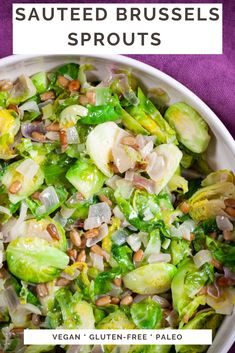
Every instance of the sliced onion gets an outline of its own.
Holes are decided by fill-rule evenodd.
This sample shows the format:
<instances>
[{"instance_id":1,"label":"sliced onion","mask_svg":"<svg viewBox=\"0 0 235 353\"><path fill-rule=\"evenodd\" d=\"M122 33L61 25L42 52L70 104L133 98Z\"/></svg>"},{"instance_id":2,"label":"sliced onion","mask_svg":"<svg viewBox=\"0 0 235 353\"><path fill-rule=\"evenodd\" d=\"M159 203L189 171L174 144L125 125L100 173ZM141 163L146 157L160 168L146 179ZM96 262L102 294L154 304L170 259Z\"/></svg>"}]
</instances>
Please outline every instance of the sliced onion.
<instances>
[{"instance_id":1,"label":"sliced onion","mask_svg":"<svg viewBox=\"0 0 235 353\"><path fill-rule=\"evenodd\" d=\"M125 151L127 150L133 150L133 152L135 152L131 147L127 146L126 145L126 150L123 147L116 144L113 148L112 151L113 158L114 162L118 169L120 173L123 173L129 169L133 169L135 165L136 161L136 160L131 158L130 155Z\"/></svg>"},{"instance_id":2,"label":"sliced onion","mask_svg":"<svg viewBox=\"0 0 235 353\"><path fill-rule=\"evenodd\" d=\"M113 213L115 217L120 219L121 221L125 221L125 218L123 214L118 206L115 206L113 210Z\"/></svg>"},{"instance_id":3,"label":"sliced onion","mask_svg":"<svg viewBox=\"0 0 235 353\"><path fill-rule=\"evenodd\" d=\"M145 158L152 152L154 145L153 141L149 141L141 150L140 148L140 153L143 159L144 158Z\"/></svg>"},{"instance_id":4,"label":"sliced onion","mask_svg":"<svg viewBox=\"0 0 235 353\"><path fill-rule=\"evenodd\" d=\"M171 261L171 256L170 254L160 253L158 254L151 254L148 258L148 263L150 263L163 262L167 263Z\"/></svg>"},{"instance_id":5,"label":"sliced onion","mask_svg":"<svg viewBox=\"0 0 235 353\"><path fill-rule=\"evenodd\" d=\"M208 285L207 286L207 294L212 297L216 299L220 297L221 293L220 288L219 286L215 285L216 281L214 284Z\"/></svg>"},{"instance_id":6,"label":"sliced onion","mask_svg":"<svg viewBox=\"0 0 235 353\"><path fill-rule=\"evenodd\" d=\"M125 179L129 181L133 181L134 175L135 173L133 169L129 169L131 170L127 170L125 174Z\"/></svg>"},{"instance_id":7,"label":"sliced onion","mask_svg":"<svg viewBox=\"0 0 235 353\"><path fill-rule=\"evenodd\" d=\"M67 143L70 144L75 144L79 143L79 137L76 127L71 127L66 129Z\"/></svg>"},{"instance_id":8,"label":"sliced onion","mask_svg":"<svg viewBox=\"0 0 235 353\"><path fill-rule=\"evenodd\" d=\"M233 310L234 304L233 305L234 299L234 288L231 287L221 288L221 293L219 297L217 298L215 298L209 295L206 297L206 301L208 305L214 309L216 313L217 313L225 315L231 315Z\"/></svg>"},{"instance_id":9,"label":"sliced onion","mask_svg":"<svg viewBox=\"0 0 235 353\"><path fill-rule=\"evenodd\" d=\"M148 179L137 174L135 174L133 180L133 182L134 186L143 188L148 191L148 192L152 194L154 193L154 189L155 183L150 179Z\"/></svg>"},{"instance_id":10,"label":"sliced onion","mask_svg":"<svg viewBox=\"0 0 235 353\"><path fill-rule=\"evenodd\" d=\"M145 299L149 297L151 295L145 294L147 295L136 295L133 301L134 303L138 303Z\"/></svg>"},{"instance_id":11,"label":"sliced onion","mask_svg":"<svg viewBox=\"0 0 235 353\"><path fill-rule=\"evenodd\" d=\"M6 215L11 216L12 215L9 209L5 207L1 206L0 207L0 212L6 214Z\"/></svg>"},{"instance_id":12,"label":"sliced onion","mask_svg":"<svg viewBox=\"0 0 235 353\"><path fill-rule=\"evenodd\" d=\"M101 225L99 229L99 233L98 236L92 238L88 238L86 242L86 246L89 247L90 247L96 244L106 237L108 234L108 227L106 223L105 223Z\"/></svg>"},{"instance_id":13,"label":"sliced onion","mask_svg":"<svg viewBox=\"0 0 235 353\"><path fill-rule=\"evenodd\" d=\"M80 271L78 269L74 269L73 274L74 275L70 275L65 272L62 272L60 275L60 277L64 278L68 280L72 280L71 281L75 279L80 275Z\"/></svg>"},{"instance_id":14,"label":"sliced onion","mask_svg":"<svg viewBox=\"0 0 235 353\"><path fill-rule=\"evenodd\" d=\"M158 156L157 153L154 152L150 154L147 159L148 161L148 165L146 169L146 171L151 179L155 181L156 181L162 178L164 173L165 163L164 159L162 156Z\"/></svg>"},{"instance_id":15,"label":"sliced onion","mask_svg":"<svg viewBox=\"0 0 235 353\"><path fill-rule=\"evenodd\" d=\"M59 199L56 192L55 188L53 186L49 186L40 193L39 198L42 203L42 207L41 205L37 210L38 215L41 215L54 207L59 203Z\"/></svg>"},{"instance_id":16,"label":"sliced onion","mask_svg":"<svg viewBox=\"0 0 235 353\"><path fill-rule=\"evenodd\" d=\"M42 315L42 313L40 309L36 306L32 304L28 303L24 304L19 304L17 308L18 309L26 310L30 312L30 313L34 313L38 315Z\"/></svg>"},{"instance_id":17,"label":"sliced onion","mask_svg":"<svg viewBox=\"0 0 235 353\"><path fill-rule=\"evenodd\" d=\"M3 292L3 297L7 307L10 313L14 313L16 310L19 304L19 299L15 290L12 285L8 285Z\"/></svg>"},{"instance_id":18,"label":"sliced onion","mask_svg":"<svg viewBox=\"0 0 235 353\"><path fill-rule=\"evenodd\" d=\"M24 122L26 123L22 123L21 128L22 135L27 138L29 138L34 141L40 142L42 142L37 139L31 137L33 132L37 132L44 135L47 131L46 130L43 122Z\"/></svg>"},{"instance_id":19,"label":"sliced onion","mask_svg":"<svg viewBox=\"0 0 235 353\"><path fill-rule=\"evenodd\" d=\"M104 271L104 267L103 256L100 255L92 252L90 252L90 256L92 260L93 266L94 267L98 269L100 271Z\"/></svg>"},{"instance_id":20,"label":"sliced onion","mask_svg":"<svg viewBox=\"0 0 235 353\"><path fill-rule=\"evenodd\" d=\"M188 220L184 222L178 227L180 228L178 228L181 233L183 239L190 241L191 241L191 234L193 231L195 227L195 222L192 220Z\"/></svg>"},{"instance_id":21,"label":"sliced onion","mask_svg":"<svg viewBox=\"0 0 235 353\"><path fill-rule=\"evenodd\" d=\"M216 216L216 222L219 229L223 231L226 230L232 231L233 229L233 225L232 223L227 217L223 216Z\"/></svg>"},{"instance_id":22,"label":"sliced onion","mask_svg":"<svg viewBox=\"0 0 235 353\"><path fill-rule=\"evenodd\" d=\"M235 275L229 268L225 267L223 267L225 277L231 279L233 281L235 281Z\"/></svg>"},{"instance_id":23,"label":"sliced onion","mask_svg":"<svg viewBox=\"0 0 235 353\"><path fill-rule=\"evenodd\" d=\"M23 176L29 180L32 180L38 171L39 167L39 166L36 162L29 158L27 158L21 163L20 164L16 169L16 171L23 175Z\"/></svg>"},{"instance_id":24,"label":"sliced onion","mask_svg":"<svg viewBox=\"0 0 235 353\"><path fill-rule=\"evenodd\" d=\"M21 204L20 212L19 217L16 221L15 223L11 229L10 234L16 238L17 236L17 234L21 226L25 220L26 219L28 207L24 201L22 201Z\"/></svg>"},{"instance_id":25,"label":"sliced onion","mask_svg":"<svg viewBox=\"0 0 235 353\"><path fill-rule=\"evenodd\" d=\"M153 300L159 304L161 304L159 305L163 308L167 308L171 306L171 305L168 300L162 297L163 296L154 295L152 298Z\"/></svg>"},{"instance_id":26,"label":"sliced onion","mask_svg":"<svg viewBox=\"0 0 235 353\"><path fill-rule=\"evenodd\" d=\"M121 179L122 179L121 177L117 175L113 175L112 177L106 180L106 185L115 190L117 187L116 182Z\"/></svg>"},{"instance_id":27,"label":"sliced onion","mask_svg":"<svg viewBox=\"0 0 235 353\"><path fill-rule=\"evenodd\" d=\"M121 229L120 229L116 231L111 235L113 236L111 236L113 243L114 243L118 245L122 245L126 242L127 232L125 230Z\"/></svg>"},{"instance_id":28,"label":"sliced onion","mask_svg":"<svg viewBox=\"0 0 235 353\"><path fill-rule=\"evenodd\" d=\"M151 211L149 207L145 209L144 212L144 216L143 220L146 221L148 221L154 218L154 216Z\"/></svg>"},{"instance_id":29,"label":"sliced onion","mask_svg":"<svg viewBox=\"0 0 235 353\"><path fill-rule=\"evenodd\" d=\"M97 216L98 217L89 217L85 220L84 225L84 229L87 230L95 228L99 228L97 227L101 226L102 222L101 223L101 218Z\"/></svg>"},{"instance_id":30,"label":"sliced onion","mask_svg":"<svg viewBox=\"0 0 235 353\"><path fill-rule=\"evenodd\" d=\"M46 136L46 138L52 141L58 141L60 140L60 136L58 132L54 131L50 131L48 132L47 132L45 136Z\"/></svg>"},{"instance_id":31,"label":"sliced onion","mask_svg":"<svg viewBox=\"0 0 235 353\"><path fill-rule=\"evenodd\" d=\"M121 180L117 180L116 184L118 189L119 189L121 196L125 199L129 199L134 189L132 183L129 181L125 179L119 179Z\"/></svg>"},{"instance_id":32,"label":"sliced onion","mask_svg":"<svg viewBox=\"0 0 235 353\"><path fill-rule=\"evenodd\" d=\"M210 251L208 250L200 250L193 258L195 264L197 268L199 268L206 263L211 263L212 259L212 256Z\"/></svg>"},{"instance_id":33,"label":"sliced onion","mask_svg":"<svg viewBox=\"0 0 235 353\"><path fill-rule=\"evenodd\" d=\"M140 150L143 149L146 144L146 142L143 135L140 134L136 136L136 140L137 144L138 145Z\"/></svg>"},{"instance_id":34,"label":"sliced onion","mask_svg":"<svg viewBox=\"0 0 235 353\"><path fill-rule=\"evenodd\" d=\"M133 234L129 236L126 239L127 243L130 245L131 249L135 252L139 250L141 246L141 242L139 234Z\"/></svg>"},{"instance_id":35,"label":"sliced onion","mask_svg":"<svg viewBox=\"0 0 235 353\"><path fill-rule=\"evenodd\" d=\"M73 214L75 212L75 208L69 208L65 206L62 206L60 212L61 216L66 219L70 218Z\"/></svg>"},{"instance_id":36,"label":"sliced onion","mask_svg":"<svg viewBox=\"0 0 235 353\"><path fill-rule=\"evenodd\" d=\"M23 111L35 112L39 113L39 108L36 102L34 101L30 101L26 102L19 107L20 111L24 112Z\"/></svg>"},{"instance_id":37,"label":"sliced onion","mask_svg":"<svg viewBox=\"0 0 235 353\"><path fill-rule=\"evenodd\" d=\"M95 217L99 217L102 223L105 222L105 223L109 223L111 218L111 210L107 203L106 202L102 202L90 206L89 209L88 218Z\"/></svg>"}]
</instances>

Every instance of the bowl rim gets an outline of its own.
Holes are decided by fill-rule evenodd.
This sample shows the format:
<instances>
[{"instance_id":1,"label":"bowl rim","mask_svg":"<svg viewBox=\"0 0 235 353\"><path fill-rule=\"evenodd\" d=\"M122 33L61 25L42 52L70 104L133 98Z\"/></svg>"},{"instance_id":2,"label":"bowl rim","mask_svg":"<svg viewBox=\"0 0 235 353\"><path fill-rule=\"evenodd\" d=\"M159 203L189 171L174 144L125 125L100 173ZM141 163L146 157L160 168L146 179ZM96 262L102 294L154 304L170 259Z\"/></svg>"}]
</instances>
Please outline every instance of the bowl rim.
<instances>
[{"instance_id":1,"label":"bowl rim","mask_svg":"<svg viewBox=\"0 0 235 353\"><path fill-rule=\"evenodd\" d=\"M76 60L81 57L96 59L105 59L116 63L122 65L127 65L132 67L140 71L143 71L150 75L155 76L159 78L167 84L184 95L189 97L195 104L201 108L207 117L209 126L213 128L222 139L223 142L232 153L235 157L235 141L229 131L220 119L206 103L188 88L171 76L152 66L141 61L123 55L109 54L83 54L79 55L69 54L49 54L43 55L33 54L31 55L11 55L0 59L0 71L4 66L18 63L19 62L35 58L44 57L54 57L61 58L68 57L76 59Z\"/></svg>"},{"instance_id":2,"label":"bowl rim","mask_svg":"<svg viewBox=\"0 0 235 353\"><path fill-rule=\"evenodd\" d=\"M12 65L35 58L60 58L62 59L68 57L77 61L80 58L103 59L114 62L116 64L125 66L129 66L141 72L145 72L149 75L161 80L168 85L191 100L195 106L200 107L200 109L206 117L208 124L217 134L221 141L235 157L235 141L231 134L220 119L206 103L188 88L171 76L152 66L136 59L131 58L127 56L112 54L103 54L105 55L97 54L81 54L76 55L72 54L49 54L43 55L34 54L30 55L11 55L0 59L0 73L5 66ZM227 338L227 327L222 324L220 327L222 336L226 337L226 339L223 345L223 353L227 352L231 347L235 338L235 331L232 331ZM232 323L232 317L228 315L225 317L230 317L230 323ZM211 347L210 345L208 353L211 352L212 345Z\"/></svg>"}]
</instances>

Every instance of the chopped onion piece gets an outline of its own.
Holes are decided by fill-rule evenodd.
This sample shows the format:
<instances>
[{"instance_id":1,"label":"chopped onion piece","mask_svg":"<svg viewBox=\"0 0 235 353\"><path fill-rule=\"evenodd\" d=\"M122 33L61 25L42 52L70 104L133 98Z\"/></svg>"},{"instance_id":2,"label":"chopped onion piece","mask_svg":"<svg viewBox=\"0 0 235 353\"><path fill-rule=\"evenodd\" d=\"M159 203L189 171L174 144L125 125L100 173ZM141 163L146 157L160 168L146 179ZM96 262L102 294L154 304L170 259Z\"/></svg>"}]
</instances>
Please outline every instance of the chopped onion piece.
<instances>
[{"instance_id":1,"label":"chopped onion piece","mask_svg":"<svg viewBox=\"0 0 235 353\"><path fill-rule=\"evenodd\" d=\"M45 136L46 136L46 138L52 141L58 141L60 140L60 136L58 132L52 131L48 131L50 132L47 132Z\"/></svg>"},{"instance_id":2,"label":"chopped onion piece","mask_svg":"<svg viewBox=\"0 0 235 353\"><path fill-rule=\"evenodd\" d=\"M223 216L216 216L216 221L218 228L222 231L227 230L232 231L233 229L233 225L232 223L227 217Z\"/></svg>"},{"instance_id":3,"label":"chopped onion piece","mask_svg":"<svg viewBox=\"0 0 235 353\"><path fill-rule=\"evenodd\" d=\"M154 152L150 154L147 159L148 161L148 165L146 171L151 179L155 181L156 181L162 178L164 173L165 164L164 159L162 156L158 156L157 153Z\"/></svg>"},{"instance_id":4,"label":"chopped onion piece","mask_svg":"<svg viewBox=\"0 0 235 353\"><path fill-rule=\"evenodd\" d=\"M144 216L143 220L146 221L148 221L154 218L154 216L151 211L149 207L145 209L144 212Z\"/></svg>"},{"instance_id":5,"label":"chopped onion piece","mask_svg":"<svg viewBox=\"0 0 235 353\"><path fill-rule=\"evenodd\" d=\"M11 216L12 215L9 209L5 207L1 206L0 207L0 212L6 214L6 215Z\"/></svg>"},{"instance_id":6,"label":"chopped onion piece","mask_svg":"<svg viewBox=\"0 0 235 353\"><path fill-rule=\"evenodd\" d=\"M56 192L55 188L53 186L49 186L40 193L39 198L42 203L42 207L41 205L36 212L40 215L46 212L55 206L59 203L59 199Z\"/></svg>"},{"instance_id":7,"label":"chopped onion piece","mask_svg":"<svg viewBox=\"0 0 235 353\"><path fill-rule=\"evenodd\" d=\"M129 169L131 170L127 170L125 174L125 179L129 181L133 181L134 176L135 172L133 169Z\"/></svg>"},{"instance_id":8,"label":"chopped onion piece","mask_svg":"<svg viewBox=\"0 0 235 353\"><path fill-rule=\"evenodd\" d=\"M23 176L29 180L32 180L33 178L36 174L38 172L39 166L36 162L29 158L27 159L25 159L16 169L16 171L23 175Z\"/></svg>"},{"instance_id":9,"label":"chopped onion piece","mask_svg":"<svg viewBox=\"0 0 235 353\"><path fill-rule=\"evenodd\" d=\"M125 221L125 218L123 214L118 206L115 206L113 210L113 213L115 217L120 219L121 221Z\"/></svg>"},{"instance_id":10,"label":"chopped onion piece","mask_svg":"<svg viewBox=\"0 0 235 353\"><path fill-rule=\"evenodd\" d=\"M20 304L17 306L17 310L20 309L26 310L30 312L31 313L37 314L38 315L42 315L42 313L40 309L36 306L32 304L28 303L24 304Z\"/></svg>"},{"instance_id":11,"label":"chopped onion piece","mask_svg":"<svg viewBox=\"0 0 235 353\"><path fill-rule=\"evenodd\" d=\"M129 236L128 236L126 240L127 242L130 246L132 250L136 252L137 251L139 250L141 246L141 242L139 234L133 234Z\"/></svg>"},{"instance_id":12,"label":"chopped onion piece","mask_svg":"<svg viewBox=\"0 0 235 353\"><path fill-rule=\"evenodd\" d=\"M116 182L121 179L122 179L121 177L117 175L113 175L112 177L107 180L106 181L106 185L115 190L117 187Z\"/></svg>"},{"instance_id":13,"label":"chopped onion piece","mask_svg":"<svg viewBox=\"0 0 235 353\"><path fill-rule=\"evenodd\" d=\"M21 204L20 212L19 217L16 221L12 228L11 228L10 232L11 236L14 235L16 239L17 235L15 234L17 234L21 226L25 220L26 219L28 207L24 201L22 201Z\"/></svg>"},{"instance_id":14,"label":"chopped onion piece","mask_svg":"<svg viewBox=\"0 0 235 353\"><path fill-rule=\"evenodd\" d=\"M158 254L151 254L148 258L148 263L152 263L161 262L166 262L166 263L171 261L171 256L170 254L160 253Z\"/></svg>"},{"instance_id":15,"label":"chopped onion piece","mask_svg":"<svg viewBox=\"0 0 235 353\"><path fill-rule=\"evenodd\" d=\"M119 229L113 233L111 237L113 242L118 245L123 245L126 241L126 240L128 233L123 229Z\"/></svg>"},{"instance_id":16,"label":"chopped onion piece","mask_svg":"<svg viewBox=\"0 0 235 353\"><path fill-rule=\"evenodd\" d=\"M75 208L70 208L63 206L62 205L60 212L61 216L66 219L70 218L75 211Z\"/></svg>"},{"instance_id":17,"label":"chopped onion piece","mask_svg":"<svg viewBox=\"0 0 235 353\"><path fill-rule=\"evenodd\" d=\"M85 220L84 225L84 229L87 230L95 228L99 228L97 227L101 226L102 222L101 223L101 218L96 216L97 217L89 217Z\"/></svg>"},{"instance_id":18,"label":"chopped onion piece","mask_svg":"<svg viewBox=\"0 0 235 353\"><path fill-rule=\"evenodd\" d=\"M195 227L195 222L192 220L186 220L186 221L182 223L179 227L180 228L178 228L181 233L182 238L189 241L191 240L191 234L193 231Z\"/></svg>"},{"instance_id":19,"label":"chopped onion piece","mask_svg":"<svg viewBox=\"0 0 235 353\"><path fill-rule=\"evenodd\" d=\"M30 101L26 102L19 107L20 111L22 112L27 111L31 112L35 112L39 113L39 108L36 102L34 101Z\"/></svg>"},{"instance_id":20,"label":"chopped onion piece","mask_svg":"<svg viewBox=\"0 0 235 353\"><path fill-rule=\"evenodd\" d=\"M90 252L90 256L94 267L98 269L100 271L104 271L104 267L103 256L100 255L95 253Z\"/></svg>"},{"instance_id":21,"label":"chopped onion piece","mask_svg":"<svg viewBox=\"0 0 235 353\"><path fill-rule=\"evenodd\" d=\"M195 264L197 268L199 268L206 263L211 263L212 259L212 256L210 251L208 250L200 250L193 258Z\"/></svg>"},{"instance_id":22,"label":"chopped onion piece","mask_svg":"<svg viewBox=\"0 0 235 353\"><path fill-rule=\"evenodd\" d=\"M121 180L117 180L116 184L118 189L119 189L121 196L125 199L129 199L134 189L134 188L131 182L125 179L119 179Z\"/></svg>"},{"instance_id":23,"label":"chopped onion piece","mask_svg":"<svg viewBox=\"0 0 235 353\"><path fill-rule=\"evenodd\" d=\"M140 151L140 153L143 159L144 158L145 158L152 152L154 145L153 141L149 141Z\"/></svg>"},{"instance_id":24,"label":"chopped onion piece","mask_svg":"<svg viewBox=\"0 0 235 353\"><path fill-rule=\"evenodd\" d=\"M14 313L16 310L19 303L19 299L13 286L11 285L9 285L3 292L3 297L7 307L10 313Z\"/></svg>"},{"instance_id":25,"label":"chopped onion piece","mask_svg":"<svg viewBox=\"0 0 235 353\"><path fill-rule=\"evenodd\" d=\"M168 300L158 295L154 295L152 298L153 300L159 304L161 304L159 305L163 308L167 308L171 306L171 305Z\"/></svg>"},{"instance_id":26,"label":"chopped onion piece","mask_svg":"<svg viewBox=\"0 0 235 353\"><path fill-rule=\"evenodd\" d=\"M154 181L150 179L148 179L137 174L135 174L133 179L133 183L135 187L140 187L146 189L149 193L153 194L154 193L154 189L155 185Z\"/></svg>"},{"instance_id":27,"label":"chopped onion piece","mask_svg":"<svg viewBox=\"0 0 235 353\"><path fill-rule=\"evenodd\" d=\"M79 136L76 128L75 126L73 127L67 128L66 133L67 139L67 143L70 144L75 144L79 143Z\"/></svg>"},{"instance_id":28,"label":"chopped onion piece","mask_svg":"<svg viewBox=\"0 0 235 353\"><path fill-rule=\"evenodd\" d=\"M102 202L90 206L89 209L88 218L95 217L99 217L102 223L105 222L105 223L109 223L111 218L111 210L107 203L106 202Z\"/></svg>"}]
</instances>

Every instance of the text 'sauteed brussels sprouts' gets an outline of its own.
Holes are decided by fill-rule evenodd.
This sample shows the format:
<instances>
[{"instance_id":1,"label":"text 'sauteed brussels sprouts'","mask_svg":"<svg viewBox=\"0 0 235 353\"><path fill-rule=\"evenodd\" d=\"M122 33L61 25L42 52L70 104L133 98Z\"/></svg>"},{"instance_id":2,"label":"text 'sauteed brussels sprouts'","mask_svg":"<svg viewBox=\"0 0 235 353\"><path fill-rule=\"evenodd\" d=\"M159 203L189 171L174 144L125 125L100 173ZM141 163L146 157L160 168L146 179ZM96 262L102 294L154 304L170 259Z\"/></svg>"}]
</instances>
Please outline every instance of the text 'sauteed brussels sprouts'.
<instances>
[{"instance_id":1,"label":"text 'sauteed brussels sprouts'","mask_svg":"<svg viewBox=\"0 0 235 353\"><path fill-rule=\"evenodd\" d=\"M171 104L168 94L157 87L145 90L130 71L111 67L107 76L101 79L87 79L95 76L95 67L89 64L68 63L49 72L39 72L30 77L23 74L14 82L3 80L0 93L0 335L0 352L35 353L51 352L84 353L100 352L109 353L189 353L206 352L208 347L200 345L200 339L197 346L132 346L120 348L110 345L101 347L83 346L23 346L23 329L168 329L212 329L214 335L226 315L231 315L235 301L235 229L235 178L231 170L212 170L207 162L206 153L211 138L209 128L201 115L184 101Z\"/></svg>"}]
</instances>

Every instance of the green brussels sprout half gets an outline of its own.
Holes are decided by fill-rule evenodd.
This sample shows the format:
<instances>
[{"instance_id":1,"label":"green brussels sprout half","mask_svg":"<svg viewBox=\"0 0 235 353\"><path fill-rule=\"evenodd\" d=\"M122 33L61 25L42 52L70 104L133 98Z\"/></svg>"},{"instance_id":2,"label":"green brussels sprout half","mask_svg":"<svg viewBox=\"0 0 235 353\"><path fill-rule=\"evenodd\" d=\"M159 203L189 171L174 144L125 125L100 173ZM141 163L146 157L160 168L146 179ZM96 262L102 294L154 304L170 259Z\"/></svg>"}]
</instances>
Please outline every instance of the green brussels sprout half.
<instances>
[{"instance_id":1,"label":"green brussels sprout half","mask_svg":"<svg viewBox=\"0 0 235 353\"><path fill-rule=\"evenodd\" d=\"M223 318L223 316L219 314L216 314L213 310L209 310L204 312L199 313L182 328L185 329L212 329L212 335L214 336L218 327L220 324ZM189 345L185 346L181 345L182 346L179 345L175 346L175 348L177 353L200 353L205 352L208 348L208 346L202 345L195 345L191 346Z\"/></svg>"},{"instance_id":2,"label":"green brussels sprout half","mask_svg":"<svg viewBox=\"0 0 235 353\"><path fill-rule=\"evenodd\" d=\"M13 158L15 155L14 151L11 147L12 143L13 145L15 135L16 135L20 128L20 121L19 117L15 117L16 113L12 110L2 109L0 112L0 159L2 159L7 160Z\"/></svg>"},{"instance_id":3,"label":"green brussels sprout half","mask_svg":"<svg viewBox=\"0 0 235 353\"><path fill-rule=\"evenodd\" d=\"M111 313L98 323L97 328L106 330L107 329L113 330L118 329L134 329L135 327L134 323L130 321L124 312L120 310L114 311L116 312Z\"/></svg>"},{"instance_id":4,"label":"green brussels sprout half","mask_svg":"<svg viewBox=\"0 0 235 353\"><path fill-rule=\"evenodd\" d=\"M46 72L39 72L30 77L37 91L37 93L41 94L42 93L46 91L48 86L48 81Z\"/></svg>"},{"instance_id":5,"label":"green brussels sprout half","mask_svg":"<svg viewBox=\"0 0 235 353\"><path fill-rule=\"evenodd\" d=\"M39 283L48 282L59 276L61 271L69 264L69 257L62 251L54 247L47 241L43 239L35 237L20 237L10 242L6 250L6 257L9 270L13 275L25 281L33 283Z\"/></svg>"},{"instance_id":6,"label":"green brussels sprout half","mask_svg":"<svg viewBox=\"0 0 235 353\"><path fill-rule=\"evenodd\" d=\"M123 280L126 287L130 289L134 292L140 294L154 294L161 293L165 292L170 289L172 280L177 271L176 267L174 265L167 263L156 263L140 267L130 272L123 277Z\"/></svg>"},{"instance_id":7,"label":"green brussels sprout half","mask_svg":"<svg viewBox=\"0 0 235 353\"><path fill-rule=\"evenodd\" d=\"M156 328L156 325L161 321L162 317L162 313L160 305L150 298L146 298L138 303L134 303L131 307L131 311L130 309L132 319L136 326L141 329L152 329Z\"/></svg>"},{"instance_id":8,"label":"green brussels sprout half","mask_svg":"<svg viewBox=\"0 0 235 353\"><path fill-rule=\"evenodd\" d=\"M22 102L23 102L28 99L35 95L37 92L35 87L31 79L25 75L21 75L16 82L10 92L10 95L7 101L7 105L11 104L15 104L17 105Z\"/></svg>"},{"instance_id":9,"label":"green brussels sprout half","mask_svg":"<svg viewBox=\"0 0 235 353\"><path fill-rule=\"evenodd\" d=\"M67 172L66 177L71 184L87 199L91 197L100 190L103 185L106 178L105 177L90 160L86 159L77 160Z\"/></svg>"},{"instance_id":10,"label":"green brussels sprout half","mask_svg":"<svg viewBox=\"0 0 235 353\"><path fill-rule=\"evenodd\" d=\"M225 209L224 199L229 198L235 198L235 186L233 183L225 181L226 182L220 182L212 185L206 186L200 189L195 193L192 196L189 200L190 208L189 214L194 220L199 221L206 220L215 217L216 215L223 214L223 210Z\"/></svg>"},{"instance_id":11,"label":"green brussels sprout half","mask_svg":"<svg viewBox=\"0 0 235 353\"><path fill-rule=\"evenodd\" d=\"M2 183L6 188L8 190L9 200L14 204L26 198L30 195L37 191L39 187L43 184L44 178L44 174L41 169L39 165L38 166L38 170L32 178L28 178L26 174L22 174L16 170L21 164L26 161L31 162L34 164L33 168L38 164L31 159L29 158L24 160L20 160L9 165L6 170L2 178ZM15 182L20 182L21 186L19 190L14 194L9 191L10 187Z\"/></svg>"},{"instance_id":12,"label":"green brussels sprout half","mask_svg":"<svg viewBox=\"0 0 235 353\"><path fill-rule=\"evenodd\" d=\"M210 136L208 132L208 127L206 123L197 111L195 110L189 105L183 102L179 102L172 105L166 110L164 117L169 123L171 127L175 129L177 136L178 140L191 151L196 153L200 153L204 152L207 148L210 140Z\"/></svg>"}]
</instances>

